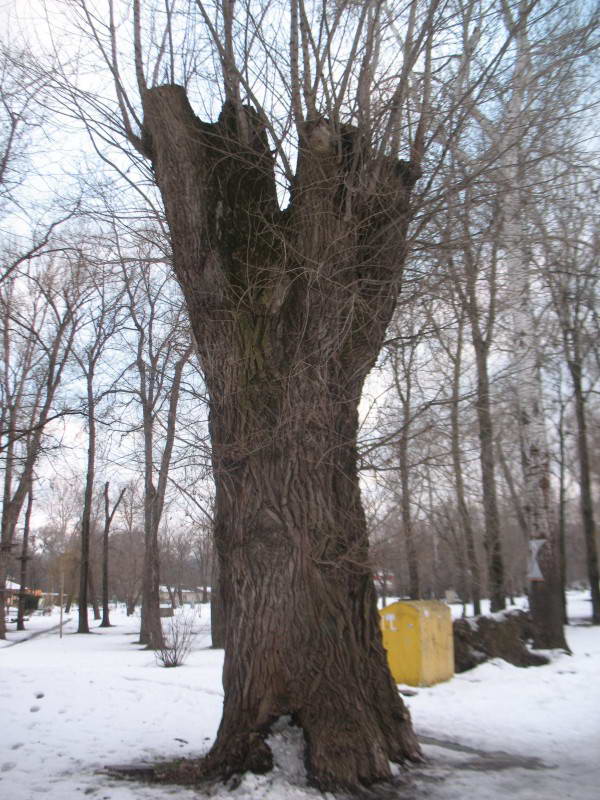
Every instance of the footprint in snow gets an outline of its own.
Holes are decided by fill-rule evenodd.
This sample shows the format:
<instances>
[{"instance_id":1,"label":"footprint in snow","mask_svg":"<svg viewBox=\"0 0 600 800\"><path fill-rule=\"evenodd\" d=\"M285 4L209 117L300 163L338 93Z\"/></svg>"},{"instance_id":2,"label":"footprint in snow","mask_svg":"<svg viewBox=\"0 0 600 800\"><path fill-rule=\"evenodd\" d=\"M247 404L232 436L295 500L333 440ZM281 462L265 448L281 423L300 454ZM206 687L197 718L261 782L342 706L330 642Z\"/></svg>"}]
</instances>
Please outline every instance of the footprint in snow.
<instances>
[{"instance_id":1,"label":"footprint in snow","mask_svg":"<svg viewBox=\"0 0 600 800\"><path fill-rule=\"evenodd\" d=\"M35 698L38 699L44 698L45 695L44 692L39 691L34 694Z\"/></svg>"},{"instance_id":2,"label":"footprint in snow","mask_svg":"<svg viewBox=\"0 0 600 800\"><path fill-rule=\"evenodd\" d=\"M13 744L11 747L12 750L16 750L24 746L24 743L20 742Z\"/></svg>"},{"instance_id":3,"label":"footprint in snow","mask_svg":"<svg viewBox=\"0 0 600 800\"><path fill-rule=\"evenodd\" d=\"M40 710L40 706L34 705L30 708L30 712L37 712Z\"/></svg>"},{"instance_id":4,"label":"footprint in snow","mask_svg":"<svg viewBox=\"0 0 600 800\"><path fill-rule=\"evenodd\" d=\"M9 771L15 768L16 766L16 762L6 762L2 764L0 768L0 772L4 773Z\"/></svg>"}]
</instances>

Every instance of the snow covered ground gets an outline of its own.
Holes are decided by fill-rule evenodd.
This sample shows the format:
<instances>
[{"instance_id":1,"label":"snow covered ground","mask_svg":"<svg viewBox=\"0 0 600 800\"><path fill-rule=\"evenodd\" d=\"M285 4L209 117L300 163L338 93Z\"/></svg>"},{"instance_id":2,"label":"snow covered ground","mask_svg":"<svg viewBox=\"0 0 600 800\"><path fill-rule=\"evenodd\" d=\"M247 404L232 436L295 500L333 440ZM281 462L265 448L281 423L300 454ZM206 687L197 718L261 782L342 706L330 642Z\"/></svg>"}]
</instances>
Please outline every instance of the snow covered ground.
<instances>
[{"instance_id":1,"label":"snow covered ground","mask_svg":"<svg viewBox=\"0 0 600 800\"><path fill-rule=\"evenodd\" d=\"M168 670L156 664L153 654L135 645L139 619L112 612L113 629L94 629L92 636L75 635L75 614L60 640L57 629L58 615L30 618L27 641L11 630L8 643L0 643L0 800L74 800L88 796L97 800L191 800L200 796L196 791L176 787L148 785L114 779L105 772L106 766L201 754L209 747L220 720L222 651L211 651L206 606L197 621L198 636L185 666ZM600 630L583 623L589 618L589 601L582 592L569 596L573 623L566 632L573 656L554 654L552 664L521 670L498 659L406 699L428 760L425 766L408 770L403 788L397 788L397 798L443 800L490 800L510 796L511 800L600 799ZM216 800L312 800L323 795L306 786L297 732L281 725L271 738L277 768L268 776L247 776L237 788L216 787L210 795Z\"/></svg>"}]
</instances>

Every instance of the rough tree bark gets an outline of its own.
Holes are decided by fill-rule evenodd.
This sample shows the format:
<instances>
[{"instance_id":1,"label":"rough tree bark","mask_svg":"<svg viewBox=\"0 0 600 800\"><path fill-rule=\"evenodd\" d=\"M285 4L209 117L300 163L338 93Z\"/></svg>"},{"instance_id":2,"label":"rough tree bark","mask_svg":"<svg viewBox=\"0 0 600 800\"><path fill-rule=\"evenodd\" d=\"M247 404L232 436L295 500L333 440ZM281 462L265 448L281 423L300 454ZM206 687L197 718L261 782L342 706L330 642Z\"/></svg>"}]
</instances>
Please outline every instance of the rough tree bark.
<instances>
[{"instance_id":1,"label":"rough tree bark","mask_svg":"<svg viewBox=\"0 0 600 800\"><path fill-rule=\"evenodd\" d=\"M225 776L247 770L262 772L272 767L272 756L265 738L273 721L289 713L304 730L308 775L322 789L356 788L390 776L390 761L419 760L420 752L407 711L390 676L380 634L375 591L368 564L368 541L357 476L357 407L364 379L376 358L399 291L411 188L418 174L410 164L373 154L356 135L352 157L340 157L340 130L323 118L302 124L298 167L289 208L279 210L270 144L258 115L251 109L226 103L217 123L202 123L195 115L181 86L165 85L144 92L144 141L166 207L177 277L184 292L210 397L210 425L216 486L215 539L227 619L223 716L214 747L192 774Z\"/></svg>"},{"instance_id":2,"label":"rough tree bark","mask_svg":"<svg viewBox=\"0 0 600 800\"><path fill-rule=\"evenodd\" d=\"M221 585L218 564L218 559L215 558L213 562L211 585L210 605L211 627L211 646L216 649L222 649L225 647L226 635L226 624L222 599L221 596Z\"/></svg>"}]
</instances>

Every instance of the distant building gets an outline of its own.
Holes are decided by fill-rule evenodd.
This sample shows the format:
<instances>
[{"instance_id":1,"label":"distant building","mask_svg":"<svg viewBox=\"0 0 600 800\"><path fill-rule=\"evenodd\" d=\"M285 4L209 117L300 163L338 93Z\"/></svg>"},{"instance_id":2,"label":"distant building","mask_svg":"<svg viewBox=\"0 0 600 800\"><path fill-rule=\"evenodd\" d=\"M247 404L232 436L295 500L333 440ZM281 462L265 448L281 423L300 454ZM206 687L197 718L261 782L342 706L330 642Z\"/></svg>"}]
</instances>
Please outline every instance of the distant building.
<instances>
[{"instance_id":1,"label":"distant building","mask_svg":"<svg viewBox=\"0 0 600 800\"><path fill-rule=\"evenodd\" d=\"M9 579L6 582L6 586L4 595L6 608L14 607L18 606L21 589L20 584ZM42 594L41 590L33 590L25 587L26 605L26 610L36 610Z\"/></svg>"},{"instance_id":2,"label":"distant building","mask_svg":"<svg viewBox=\"0 0 600 800\"><path fill-rule=\"evenodd\" d=\"M189 588L175 589L162 584L159 588L159 602L161 606L169 604L175 607L179 607L183 605L195 605L204 602L205 593L203 589L198 587L193 589ZM208 600L210 597L210 588L208 594Z\"/></svg>"}]
</instances>

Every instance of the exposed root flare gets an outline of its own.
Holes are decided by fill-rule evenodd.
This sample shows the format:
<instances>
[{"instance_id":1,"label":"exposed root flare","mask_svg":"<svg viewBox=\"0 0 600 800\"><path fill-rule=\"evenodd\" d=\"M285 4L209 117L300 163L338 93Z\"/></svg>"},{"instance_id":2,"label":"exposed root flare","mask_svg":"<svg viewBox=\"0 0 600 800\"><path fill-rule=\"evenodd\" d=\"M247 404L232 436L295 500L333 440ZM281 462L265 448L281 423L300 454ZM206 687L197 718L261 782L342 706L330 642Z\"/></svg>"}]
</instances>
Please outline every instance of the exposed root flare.
<instances>
[{"instance_id":1,"label":"exposed root flare","mask_svg":"<svg viewBox=\"0 0 600 800\"><path fill-rule=\"evenodd\" d=\"M309 783L324 792L346 793L354 798L388 797L387 791L399 781L391 775L390 760L401 764L407 761L422 762L423 758L415 739L415 747L405 748L403 754L397 758L391 757L379 736L375 741L365 732L358 746L354 731L348 730L346 737L339 731L332 739L333 727L325 725L310 736L304 728L306 742L305 761ZM268 732L253 732L229 737L225 743L217 741L207 756L197 759L184 759L139 767L115 767L108 770L112 775L151 782L193 786L218 782L234 782L237 786L245 773L265 774L273 769L273 753L265 740Z\"/></svg>"},{"instance_id":2,"label":"exposed root flare","mask_svg":"<svg viewBox=\"0 0 600 800\"><path fill-rule=\"evenodd\" d=\"M194 785L216 780L227 781L233 777L248 772L263 774L269 772L273 767L273 756L263 734L253 733L247 735L239 735L229 740L226 747L217 745L204 757L199 759L184 759L174 762L168 762L155 767L151 780L163 783L173 783L183 785Z\"/></svg>"}]
</instances>

